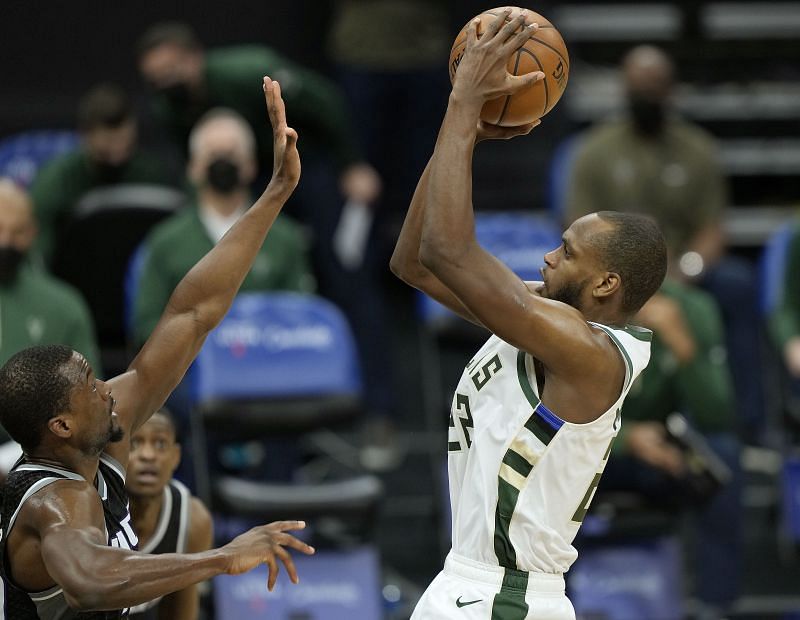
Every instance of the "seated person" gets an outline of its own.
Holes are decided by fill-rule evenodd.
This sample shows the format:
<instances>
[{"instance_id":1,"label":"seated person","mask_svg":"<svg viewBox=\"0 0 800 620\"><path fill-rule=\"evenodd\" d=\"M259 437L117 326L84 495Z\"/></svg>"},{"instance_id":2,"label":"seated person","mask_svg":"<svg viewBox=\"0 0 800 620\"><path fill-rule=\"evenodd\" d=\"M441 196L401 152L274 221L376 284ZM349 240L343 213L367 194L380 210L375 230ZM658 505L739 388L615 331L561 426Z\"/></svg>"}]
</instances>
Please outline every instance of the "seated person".
<instances>
[{"instance_id":1,"label":"seated person","mask_svg":"<svg viewBox=\"0 0 800 620\"><path fill-rule=\"evenodd\" d=\"M147 339L165 307L173 289L190 268L218 242L252 202L249 187L256 175L255 139L248 123L236 112L224 108L211 111L199 121L190 138L189 180L196 190L196 205L172 216L152 229L145 240L145 258L134 301L134 339L139 345ZM289 290L306 292L314 289L314 279L311 273L304 239L300 228L286 217L279 215L272 228L240 290L247 291Z\"/></svg>"},{"instance_id":2,"label":"seated person","mask_svg":"<svg viewBox=\"0 0 800 620\"><path fill-rule=\"evenodd\" d=\"M9 180L0 179L0 366L16 353L30 346L42 344L62 344L85 352L87 359L100 372L98 348L89 311L81 295L67 284L55 279L28 258L37 235L37 229L30 200L24 191Z\"/></svg>"},{"instance_id":3,"label":"seated person","mask_svg":"<svg viewBox=\"0 0 800 620\"><path fill-rule=\"evenodd\" d=\"M198 498L194 497L183 484L172 478L181 457L181 447L177 441L175 424L167 410L160 410L131 436L131 450L126 479L126 489L129 495L132 526L139 539L139 550L148 553L193 553L210 549L213 541L213 526L210 513ZM196 584L162 598L131 609L130 617L139 620L196 620L198 616L199 595Z\"/></svg>"},{"instance_id":4,"label":"seated person","mask_svg":"<svg viewBox=\"0 0 800 620\"><path fill-rule=\"evenodd\" d=\"M696 557L695 594L702 603L717 609L727 608L738 595L741 566L740 507L741 487L733 389L725 349L722 322L717 305L708 294L668 277L661 289L640 311L634 322L654 330L650 363L631 389L622 411L623 424L597 491L628 491L643 496L651 506L674 512L683 508L696 507L694 525L697 533L692 551ZM705 439L712 450L732 472L732 479L711 497L699 497L688 473L688 458L668 437L664 421L672 412L682 412Z\"/></svg>"},{"instance_id":5,"label":"seated person","mask_svg":"<svg viewBox=\"0 0 800 620\"><path fill-rule=\"evenodd\" d=\"M37 173L30 190L41 232L35 248L49 264L56 244L58 227L63 223L80 198L90 190L104 186L126 183L165 184L169 179L161 162L151 154L144 153L137 146L137 123L128 95L119 87L112 84L101 84L88 91L79 102L77 122L82 142L80 149L54 158Z\"/></svg>"}]
</instances>

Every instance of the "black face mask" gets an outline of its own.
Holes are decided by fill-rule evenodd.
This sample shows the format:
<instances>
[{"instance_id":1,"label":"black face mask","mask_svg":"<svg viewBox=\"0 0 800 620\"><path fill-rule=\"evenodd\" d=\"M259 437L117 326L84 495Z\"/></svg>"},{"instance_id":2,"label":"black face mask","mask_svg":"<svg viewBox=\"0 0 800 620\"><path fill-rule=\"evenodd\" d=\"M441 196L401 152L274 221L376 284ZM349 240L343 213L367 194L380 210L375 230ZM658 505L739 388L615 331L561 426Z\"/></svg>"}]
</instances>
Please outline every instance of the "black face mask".
<instances>
[{"instance_id":1,"label":"black face mask","mask_svg":"<svg viewBox=\"0 0 800 620\"><path fill-rule=\"evenodd\" d=\"M661 133L664 125L665 117L665 107L663 103L655 100L635 95L629 96L629 110L634 126L638 133L647 136L655 136Z\"/></svg>"},{"instance_id":2,"label":"black face mask","mask_svg":"<svg viewBox=\"0 0 800 620\"><path fill-rule=\"evenodd\" d=\"M111 184L120 182L124 174L127 162L123 162L119 164L113 164L105 162L93 162L92 166L99 182L106 184Z\"/></svg>"},{"instance_id":3,"label":"black face mask","mask_svg":"<svg viewBox=\"0 0 800 620\"><path fill-rule=\"evenodd\" d=\"M240 187L240 175L238 166L232 161L225 157L219 157L211 162L207 169L206 179L209 186L217 192L221 194L229 194Z\"/></svg>"},{"instance_id":4,"label":"black face mask","mask_svg":"<svg viewBox=\"0 0 800 620\"><path fill-rule=\"evenodd\" d=\"M178 107L187 105L191 102L192 96L192 92L188 84L181 82L176 82L165 87L155 88L156 91L170 101L170 103Z\"/></svg>"},{"instance_id":5,"label":"black face mask","mask_svg":"<svg viewBox=\"0 0 800 620\"><path fill-rule=\"evenodd\" d=\"M4 285L11 284L16 278L25 255L22 251L12 246L0 246L0 285Z\"/></svg>"}]
</instances>

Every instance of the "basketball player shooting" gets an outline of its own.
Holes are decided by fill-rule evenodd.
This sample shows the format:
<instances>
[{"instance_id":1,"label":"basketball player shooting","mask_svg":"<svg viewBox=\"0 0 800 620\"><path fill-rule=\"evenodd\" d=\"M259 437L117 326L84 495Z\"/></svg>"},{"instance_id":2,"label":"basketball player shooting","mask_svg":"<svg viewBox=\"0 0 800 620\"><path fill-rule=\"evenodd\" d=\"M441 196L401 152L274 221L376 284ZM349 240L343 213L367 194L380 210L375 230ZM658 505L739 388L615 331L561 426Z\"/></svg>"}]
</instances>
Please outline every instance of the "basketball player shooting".
<instances>
[{"instance_id":1,"label":"basketball player shooting","mask_svg":"<svg viewBox=\"0 0 800 620\"><path fill-rule=\"evenodd\" d=\"M536 26L524 26L524 14L507 21L510 11L503 11L479 39L473 20L432 158L419 181L391 262L394 273L463 317L489 330L493 334L467 365L454 393L448 435L449 478L452 514L452 547L444 567L420 599L411 619L573 620L575 611L565 594L563 576L578 555L572 544L601 475L620 425L620 408L632 382L649 361L651 332L628 325L628 321L659 287L667 270L664 239L653 221L640 215L611 212L594 213L578 220L563 233L561 245L544 255L543 282L524 282L476 242L471 197L471 163L475 142L490 138L509 138L529 132L537 123L515 128L492 127L478 121L485 101L514 93L544 78L539 72L514 77L507 72L508 57L536 32Z\"/></svg>"},{"instance_id":2,"label":"basketball player shooting","mask_svg":"<svg viewBox=\"0 0 800 620\"><path fill-rule=\"evenodd\" d=\"M124 484L132 434L163 404L199 351L209 331L224 318L274 220L299 181L300 169L296 132L287 126L279 84L265 77L264 88L274 139L274 174L264 193L209 253L179 282L155 330L125 373L106 382L96 378L85 357L63 346L33 347L14 355L0 371L0 421L25 452L7 477L3 496L0 566L3 590L1 617L17 620L66 618L107 619L124 617L128 608L168 594L223 573L240 574L266 562L269 567L268 588L273 589L281 560L294 583L298 578L286 546L310 555L314 550L286 532L304 527L301 521L280 522L254 528L219 549L199 553L150 555L132 551L138 540L131 527Z\"/></svg>"}]
</instances>

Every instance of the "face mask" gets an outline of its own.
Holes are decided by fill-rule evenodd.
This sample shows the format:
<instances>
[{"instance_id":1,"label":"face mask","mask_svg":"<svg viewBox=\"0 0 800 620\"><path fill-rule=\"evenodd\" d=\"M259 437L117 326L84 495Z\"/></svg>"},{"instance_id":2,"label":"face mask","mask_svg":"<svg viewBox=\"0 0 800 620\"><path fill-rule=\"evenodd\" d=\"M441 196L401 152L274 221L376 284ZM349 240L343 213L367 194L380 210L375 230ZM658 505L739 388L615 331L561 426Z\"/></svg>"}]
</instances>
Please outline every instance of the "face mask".
<instances>
[{"instance_id":1,"label":"face mask","mask_svg":"<svg viewBox=\"0 0 800 620\"><path fill-rule=\"evenodd\" d=\"M0 246L0 284L5 285L12 283L15 279L25 255L22 251L12 246Z\"/></svg>"},{"instance_id":2,"label":"face mask","mask_svg":"<svg viewBox=\"0 0 800 620\"><path fill-rule=\"evenodd\" d=\"M93 166L97 179L102 183L110 184L120 182L123 176L127 162L124 162L120 164L114 164L103 162L94 162Z\"/></svg>"},{"instance_id":3,"label":"face mask","mask_svg":"<svg viewBox=\"0 0 800 620\"><path fill-rule=\"evenodd\" d=\"M663 128L665 116L665 109L663 103L650 99L635 95L629 96L629 108L632 120L637 132L647 136L654 136L659 134Z\"/></svg>"},{"instance_id":4,"label":"face mask","mask_svg":"<svg viewBox=\"0 0 800 620\"><path fill-rule=\"evenodd\" d=\"M176 82L167 86L156 89L156 91L162 95L174 105L179 106L187 105L192 100L192 93L188 85L183 82Z\"/></svg>"},{"instance_id":5,"label":"face mask","mask_svg":"<svg viewBox=\"0 0 800 620\"><path fill-rule=\"evenodd\" d=\"M217 192L221 194L230 194L240 186L240 178L238 166L230 160L224 157L219 157L213 161L208 167L206 176L206 180L209 186Z\"/></svg>"}]
</instances>

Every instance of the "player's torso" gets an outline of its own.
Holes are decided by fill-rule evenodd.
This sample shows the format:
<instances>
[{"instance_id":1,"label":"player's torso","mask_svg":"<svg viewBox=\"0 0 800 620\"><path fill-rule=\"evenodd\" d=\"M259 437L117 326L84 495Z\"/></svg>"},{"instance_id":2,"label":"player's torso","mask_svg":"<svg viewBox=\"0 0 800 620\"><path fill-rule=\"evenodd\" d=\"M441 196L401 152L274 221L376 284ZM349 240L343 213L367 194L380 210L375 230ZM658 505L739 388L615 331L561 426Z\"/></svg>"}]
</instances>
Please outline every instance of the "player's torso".
<instances>
[{"instance_id":1,"label":"player's torso","mask_svg":"<svg viewBox=\"0 0 800 620\"><path fill-rule=\"evenodd\" d=\"M80 475L60 468L30 463L22 463L14 468L7 479L3 502L2 531L0 542L0 554L2 558L2 570L3 606L0 610L0 619L11 618L18 620L34 619L83 620L109 620L127 616L127 610L78 613L69 608L61 588L57 585L42 592L28 593L15 586L9 577L10 559L7 555L7 540L22 506L31 496L49 485L64 479L84 480ZM94 485L102 501L108 546L136 549L137 539L131 527L127 499L124 489L124 471L118 463L103 455Z\"/></svg>"},{"instance_id":2,"label":"player's torso","mask_svg":"<svg viewBox=\"0 0 800 620\"><path fill-rule=\"evenodd\" d=\"M611 442L619 430L618 403L592 423L580 425L565 423L540 403L532 357L492 335L467 366L454 393L448 436L449 474L452 515L453 550L459 554L481 562L529 571L558 573L566 571L577 555L571 544L580 526L609 453ZM628 380L636 375L627 360Z\"/></svg>"}]
</instances>

